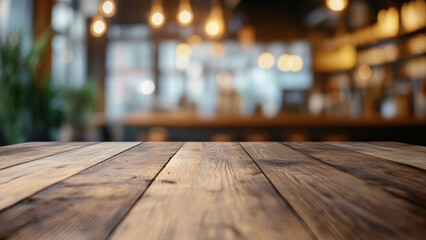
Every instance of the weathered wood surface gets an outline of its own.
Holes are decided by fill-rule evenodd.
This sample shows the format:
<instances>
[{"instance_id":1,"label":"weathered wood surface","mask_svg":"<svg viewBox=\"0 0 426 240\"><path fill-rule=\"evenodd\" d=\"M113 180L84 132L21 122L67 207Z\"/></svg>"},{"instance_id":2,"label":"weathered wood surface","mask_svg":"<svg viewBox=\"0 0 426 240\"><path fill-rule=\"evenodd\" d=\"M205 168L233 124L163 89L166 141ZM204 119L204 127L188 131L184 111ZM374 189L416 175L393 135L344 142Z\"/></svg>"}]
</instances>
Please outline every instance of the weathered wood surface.
<instances>
[{"instance_id":1,"label":"weathered wood surface","mask_svg":"<svg viewBox=\"0 0 426 240\"><path fill-rule=\"evenodd\" d=\"M118 143L106 142L88 146L79 150L73 150L43 158L36 161L32 161L4 169L0 171L0 209L7 207L55 183L65 179L98 163L105 160L110 157L138 144L139 143Z\"/></svg>"},{"instance_id":2,"label":"weathered wood surface","mask_svg":"<svg viewBox=\"0 0 426 240\"><path fill-rule=\"evenodd\" d=\"M390 147L366 143L358 142L353 142L349 143L343 142L326 142L329 144L340 147L355 151L373 156L382 158L404 164L409 165L420 168L424 170L426 169L426 163L425 154L421 152L416 151Z\"/></svg>"},{"instance_id":3,"label":"weathered wood surface","mask_svg":"<svg viewBox=\"0 0 426 240\"><path fill-rule=\"evenodd\" d=\"M426 234L426 173L423 168L426 158L424 147L392 142L353 143L271 143L131 143L115 142L93 143L54 143L42 142L0 147L0 239L221 239L423 239Z\"/></svg>"},{"instance_id":4,"label":"weathered wood surface","mask_svg":"<svg viewBox=\"0 0 426 240\"><path fill-rule=\"evenodd\" d=\"M321 143L307 142L305 143L284 143L295 149L308 154L340 170L361 178L370 183L380 187L385 190L395 195L413 202L426 208L426 196L425 192L426 186L425 170L417 169L407 166L403 166L399 164L376 157L327 144Z\"/></svg>"},{"instance_id":5,"label":"weathered wood surface","mask_svg":"<svg viewBox=\"0 0 426 240\"><path fill-rule=\"evenodd\" d=\"M424 146L414 145L398 142L369 142L373 144L380 145L390 147L398 149L404 149L408 150L417 151L421 152L426 153L426 147Z\"/></svg>"},{"instance_id":6,"label":"weathered wood surface","mask_svg":"<svg viewBox=\"0 0 426 240\"><path fill-rule=\"evenodd\" d=\"M26 200L0 213L0 229L0 238L21 238L54 239L58 236L65 236L60 239L104 239L109 235L113 228L130 209L156 175L183 143L144 143L93 167L48 188L32 196ZM21 218L15 218L18 214Z\"/></svg>"},{"instance_id":7,"label":"weathered wood surface","mask_svg":"<svg viewBox=\"0 0 426 240\"><path fill-rule=\"evenodd\" d=\"M2 147L0 147L0 169L6 168L12 166L33 160L43 157L82 147L90 145L95 143L83 142L62 143L56 142L30 142L26 143L13 145Z\"/></svg>"},{"instance_id":8,"label":"weathered wood surface","mask_svg":"<svg viewBox=\"0 0 426 240\"><path fill-rule=\"evenodd\" d=\"M370 239L380 236L384 238L420 238L426 235L426 230L424 228L426 212L423 208L415 206L403 200L399 199L380 189L371 187L367 182L344 172L338 171L333 167L279 143L242 143L242 145L280 192L289 202L320 239L347 239L352 237L364 239Z\"/></svg>"},{"instance_id":9,"label":"weathered wood surface","mask_svg":"<svg viewBox=\"0 0 426 240\"><path fill-rule=\"evenodd\" d=\"M309 232L296 216L294 212L284 203L255 164L243 150L238 143L186 143L160 174L147 191L142 199L135 206L114 234L112 239L133 239L143 236L149 239L171 239L178 235L180 239L290 239L311 239Z\"/></svg>"}]
</instances>

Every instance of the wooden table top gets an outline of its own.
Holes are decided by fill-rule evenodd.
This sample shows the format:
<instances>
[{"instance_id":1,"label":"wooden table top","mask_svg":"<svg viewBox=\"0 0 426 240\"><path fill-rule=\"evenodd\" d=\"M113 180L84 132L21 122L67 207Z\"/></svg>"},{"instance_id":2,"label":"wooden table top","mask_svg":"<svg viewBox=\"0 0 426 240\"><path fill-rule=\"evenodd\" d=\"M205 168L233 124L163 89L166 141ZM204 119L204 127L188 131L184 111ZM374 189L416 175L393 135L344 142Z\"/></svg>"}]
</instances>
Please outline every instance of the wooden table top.
<instances>
[{"instance_id":1,"label":"wooden table top","mask_svg":"<svg viewBox=\"0 0 426 240\"><path fill-rule=\"evenodd\" d=\"M291 143L267 142L263 143L249 142L160 142L156 143L124 142L93 142L81 143L32 142L0 148L0 239L221 239L426 239L426 147L393 142L329 142L325 143L313 142Z\"/></svg>"}]
</instances>

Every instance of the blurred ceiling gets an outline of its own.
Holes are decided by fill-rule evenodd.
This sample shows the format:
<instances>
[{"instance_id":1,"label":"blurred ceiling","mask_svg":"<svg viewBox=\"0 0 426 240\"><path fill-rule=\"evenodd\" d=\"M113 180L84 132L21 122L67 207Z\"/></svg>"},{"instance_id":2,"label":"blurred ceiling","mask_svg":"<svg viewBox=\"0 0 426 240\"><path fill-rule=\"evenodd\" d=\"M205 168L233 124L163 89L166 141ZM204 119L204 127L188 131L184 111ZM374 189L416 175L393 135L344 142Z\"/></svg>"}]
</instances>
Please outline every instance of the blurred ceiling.
<instances>
[{"instance_id":1,"label":"blurred ceiling","mask_svg":"<svg viewBox=\"0 0 426 240\"><path fill-rule=\"evenodd\" d=\"M249 24L255 27L256 31L256 37L260 40L289 40L306 36L307 30L316 27L321 29L334 31L336 24L339 18L344 20L348 17L345 11L340 18L337 14L330 11L325 7L325 0L221 0L228 26L228 33L226 37L233 38L240 27L245 24ZM117 11L115 16L107 20L109 24L127 24L146 23L151 6L152 1L148 0L116 0L117 7ZM211 1L207 0L190 0L194 14L194 21L193 25L196 32L201 30L211 5ZM350 5L356 2L361 2L366 3L372 17L369 22L375 21L374 17L380 9L387 8L391 6L400 6L407 0L349 0ZM163 7L166 15L166 19L173 27L178 9L179 0L163 0ZM309 17L316 17L322 21L312 21L316 24L307 24ZM169 22L171 18L174 22Z\"/></svg>"}]
</instances>

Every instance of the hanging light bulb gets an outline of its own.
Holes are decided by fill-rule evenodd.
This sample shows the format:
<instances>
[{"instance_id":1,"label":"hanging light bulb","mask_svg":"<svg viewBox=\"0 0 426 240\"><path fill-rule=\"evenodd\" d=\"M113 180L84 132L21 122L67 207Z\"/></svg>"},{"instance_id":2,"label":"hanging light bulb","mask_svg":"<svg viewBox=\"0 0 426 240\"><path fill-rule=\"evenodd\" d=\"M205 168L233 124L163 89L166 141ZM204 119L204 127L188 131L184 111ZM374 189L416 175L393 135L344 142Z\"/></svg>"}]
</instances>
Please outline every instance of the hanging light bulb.
<instances>
[{"instance_id":1,"label":"hanging light bulb","mask_svg":"<svg viewBox=\"0 0 426 240\"><path fill-rule=\"evenodd\" d=\"M219 38L223 35L224 31L224 24L225 26L223 15L223 11L219 4L218 4L217 0L215 0L213 3L209 16L206 23L204 27L204 29L207 35L212 38Z\"/></svg>"},{"instance_id":2,"label":"hanging light bulb","mask_svg":"<svg viewBox=\"0 0 426 240\"><path fill-rule=\"evenodd\" d=\"M346 8L346 7L348 4L348 0L326 0L326 4L329 9L333 11L341 11Z\"/></svg>"},{"instance_id":3,"label":"hanging light bulb","mask_svg":"<svg viewBox=\"0 0 426 240\"><path fill-rule=\"evenodd\" d=\"M163 26L165 22L165 16L162 5L161 0L154 0L152 6L151 12L149 16L149 21L151 26L155 28L159 28Z\"/></svg>"},{"instance_id":4,"label":"hanging light bulb","mask_svg":"<svg viewBox=\"0 0 426 240\"><path fill-rule=\"evenodd\" d=\"M177 19L180 25L185 26L187 26L191 24L193 20L193 15L191 7L189 0L181 0L180 2L179 9L177 17Z\"/></svg>"},{"instance_id":5,"label":"hanging light bulb","mask_svg":"<svg viewBox=\"0 0 426 240\"><path fill-rule=\"evenodd\" d=\"M114 0L102 0L100 3L100 5L99 10L101 14L105 17L112 17L115 13L116 9L116 5Z\"/></svg>"},{"instance_id":6,"label":"hanging light bulb","mask_svg":"<svg viewBox=\"0 0 426 240\"><path fill-rule=\"evenodd\" d=\"M107 29L107 24L104 19L100 14L97 14L93 19L90 27L91 33L94 37L100 37L105 34L105 33Z\"/></svg>"}]
</instances>

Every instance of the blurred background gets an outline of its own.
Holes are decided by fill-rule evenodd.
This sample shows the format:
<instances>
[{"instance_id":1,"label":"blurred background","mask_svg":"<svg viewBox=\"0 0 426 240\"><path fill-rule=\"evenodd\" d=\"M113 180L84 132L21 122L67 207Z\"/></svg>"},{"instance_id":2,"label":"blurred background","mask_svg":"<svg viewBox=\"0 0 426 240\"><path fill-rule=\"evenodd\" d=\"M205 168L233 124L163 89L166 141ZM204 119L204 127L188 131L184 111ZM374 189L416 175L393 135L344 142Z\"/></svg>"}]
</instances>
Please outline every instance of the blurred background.
<instances>
[{"instance_id":1,"label":"blurred background","mask_svg":"<svg viewBox=\"0 0 426 240\"><path fill-rule=\"evenodd\" d=\"M398 141L426 145L426 2L422 0L305 0L301 1L287 0L0 0L0 145L31 141L238 141Z\"/></svg>"}]
</instances>

